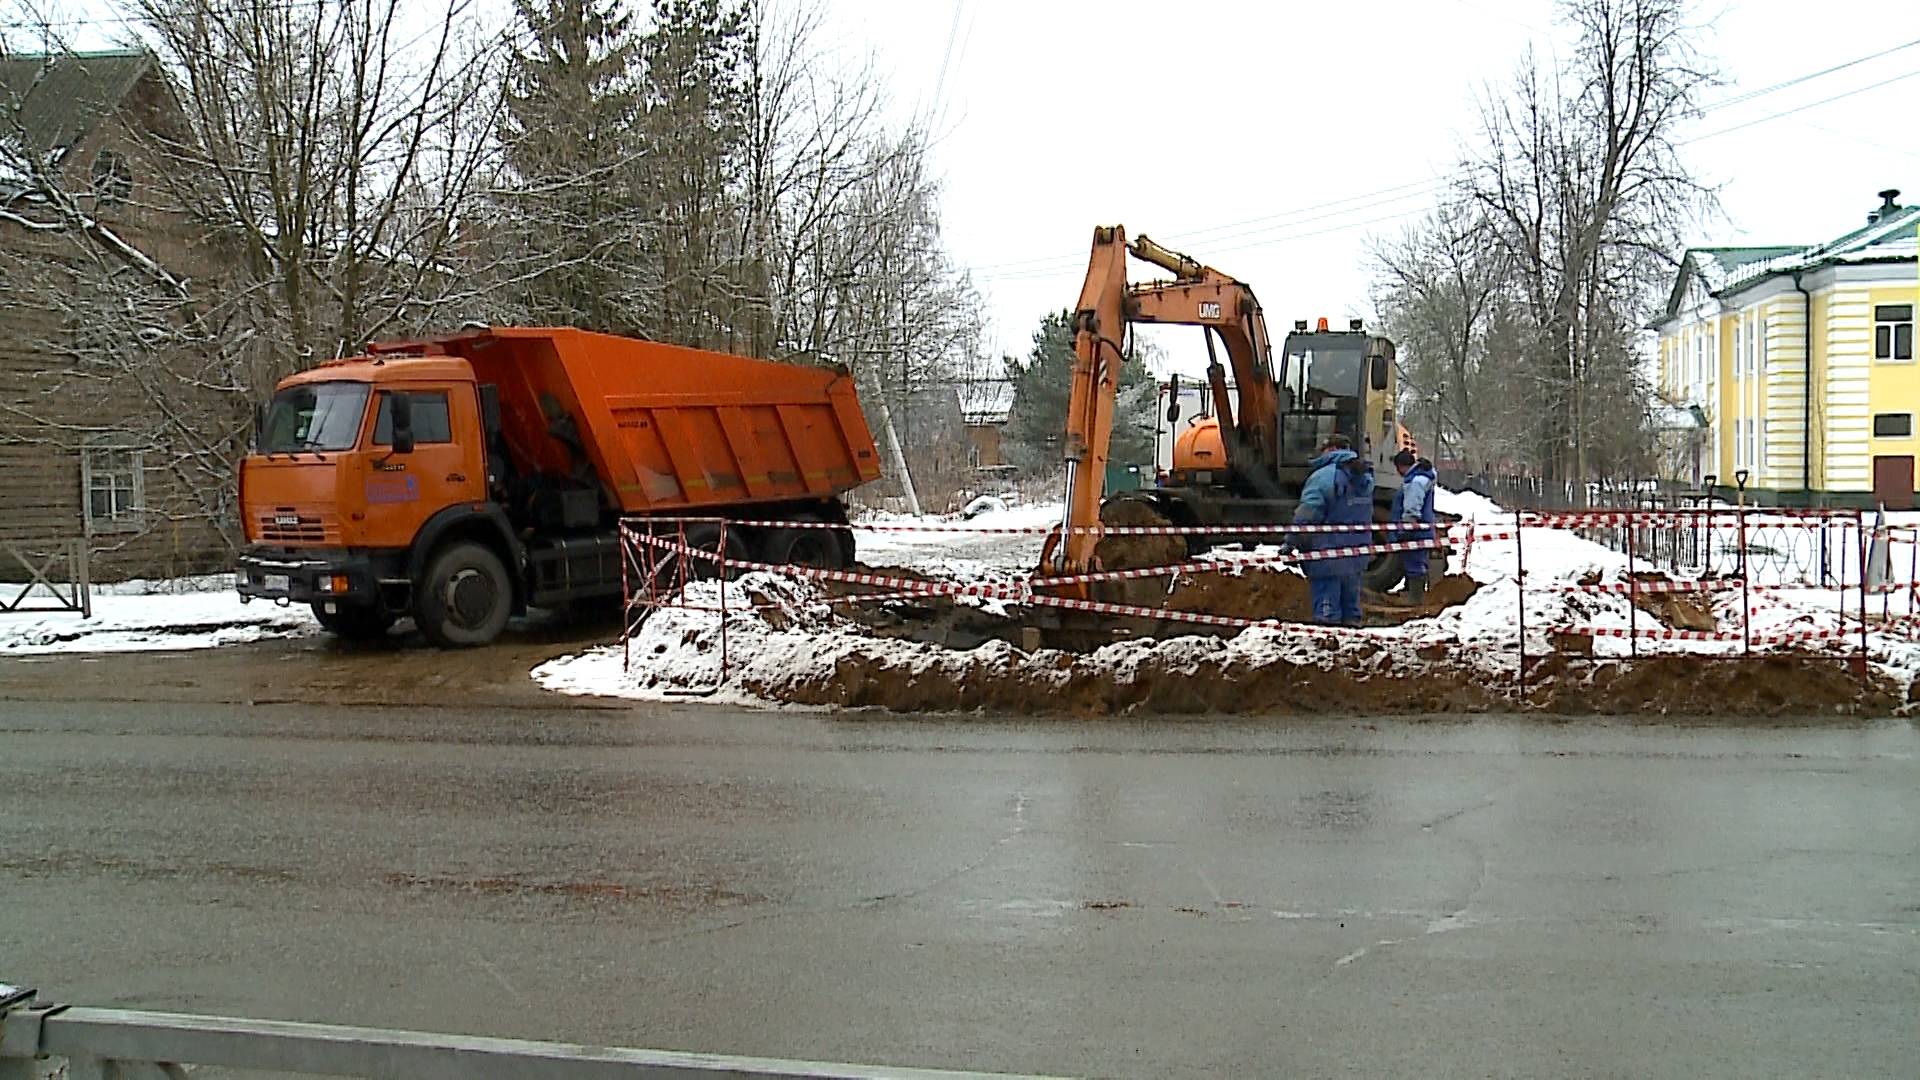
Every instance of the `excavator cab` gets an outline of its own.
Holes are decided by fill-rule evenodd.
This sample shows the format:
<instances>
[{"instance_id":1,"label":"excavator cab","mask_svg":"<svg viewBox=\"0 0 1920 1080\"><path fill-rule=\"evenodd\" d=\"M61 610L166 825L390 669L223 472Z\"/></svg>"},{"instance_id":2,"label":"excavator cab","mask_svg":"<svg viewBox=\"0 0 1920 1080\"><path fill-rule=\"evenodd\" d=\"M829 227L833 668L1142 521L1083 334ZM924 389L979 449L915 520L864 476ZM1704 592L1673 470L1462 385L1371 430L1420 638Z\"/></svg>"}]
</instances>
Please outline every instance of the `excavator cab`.
<instances>
[{"instance_id":1,"label":"excavator cab","mask_svg":"<svg viewBox=\"0 0 1920 1080\"><path fill-rule=\"evenodd\" d=\"M1330 331L1322 318L1316 330L1308 331L1304 320L1296 322L1281 351L1278 378L1278 466L1282 483L1295 491L1306 479L1309 463L1332 434L1342 435L1375 466L1376 486L1390 491L1398 486L1398 476L1389 466L1396 450L1394 347L1387 339L1367 334L1357 318L1343 331Z\"/></svg>"}]
</instances>

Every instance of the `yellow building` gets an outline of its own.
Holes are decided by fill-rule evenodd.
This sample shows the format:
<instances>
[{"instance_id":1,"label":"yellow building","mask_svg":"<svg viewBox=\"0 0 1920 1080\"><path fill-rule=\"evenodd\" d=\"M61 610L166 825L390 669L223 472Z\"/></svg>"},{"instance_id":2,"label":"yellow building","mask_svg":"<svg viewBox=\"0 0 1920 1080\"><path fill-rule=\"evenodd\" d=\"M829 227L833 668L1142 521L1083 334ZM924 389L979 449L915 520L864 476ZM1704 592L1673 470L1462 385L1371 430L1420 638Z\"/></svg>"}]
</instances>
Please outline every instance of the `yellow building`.
<instances>
[{"instance_id":1,"label":"yellow building","mask_svg":"<svg viewBox=\"0 0 1920 1080\"><path fill-rule=\"evenodd\" d=\"M1670 479L1699 485L1710 475L1729 488L1744 470L1750 498L1763 503L1913 506L1916 488L1915 461L1920 452L1914 414L1920 411L1920 365L1915 361L1914 318L1920 306L1920 206L1901 206L1898 190L1887 190L1863 226L1822 245L1698 248L1685 253L1664 314L1653 326L1659 333L1659 391L1664 407L1689 411L1704 420L1704 435L1668 466Z\"/></svg>"}]
</instances>

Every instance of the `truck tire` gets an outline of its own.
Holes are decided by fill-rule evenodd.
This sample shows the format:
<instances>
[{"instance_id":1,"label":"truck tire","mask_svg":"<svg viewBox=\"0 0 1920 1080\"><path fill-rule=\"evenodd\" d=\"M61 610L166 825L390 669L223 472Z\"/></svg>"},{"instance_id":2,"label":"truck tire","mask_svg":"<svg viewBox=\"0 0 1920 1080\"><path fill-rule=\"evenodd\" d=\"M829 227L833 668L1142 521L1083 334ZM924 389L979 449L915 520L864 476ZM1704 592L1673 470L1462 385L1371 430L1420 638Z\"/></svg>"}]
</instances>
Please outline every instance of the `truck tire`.
<instances>
[{"instance_id":1,"label":"truck tire","mask_svg":"<svg viewBox=\"0 0 1920 1080\"><path fill-rule=\"evenodd\" d=\"M513 585L505 566L494 552L480 543L461 541L449 545L432 559L415 592L415 620L423 635L434 645L444 648L477 646L492 642L505 627L513 605Z\"/></svg>"},{"instance_id":2,"label":"truck tire","mask_svg":"<svg viewBox=\"0 0 1920 1080\"><path fill-rule=\"evenodd\" d=\"M395 621L395 617L373 606L335 604L335 610L330 613L326 611L326 602L315 601L311 606L314 616L324 630L345 640L358 641L376 640L384 637Z\"/></svg>"},{"instance_id":3,"label":"truck tire","mask_svg":"<svg viewBox=\"0 0 1920 1080\"><path fill-rule=\"evenodd\" d=\"M776 529L768 534L762 546L764 560L772 563L824 569L841 569L851 564L845 560L847 545L842 543L837 530L805 527L785 527Z\"/></svg>"},{"instance_id":4,"label":"truck tire","mask_svg":"<svg viewBox=\"0 0 1920 1080\"><path fill-rule=\"evenodd\" d=\"M652 548L648 557L651 563L652 591L666 595L676 593L691 580L711 580L719 576L720 567L717 562ZM727 575L730 580L739 577L742 572L733 562L750 559L753 554L739 528L729 528L726 532L725 554L728 561ZM695 522L684 529L685 543L691 548L711 552L720 550L718 526ZM650 588L643 579L637 586L644 592ZM677 539L677 535L668 535L667 539Z\"/></svg>"}]
</instances>

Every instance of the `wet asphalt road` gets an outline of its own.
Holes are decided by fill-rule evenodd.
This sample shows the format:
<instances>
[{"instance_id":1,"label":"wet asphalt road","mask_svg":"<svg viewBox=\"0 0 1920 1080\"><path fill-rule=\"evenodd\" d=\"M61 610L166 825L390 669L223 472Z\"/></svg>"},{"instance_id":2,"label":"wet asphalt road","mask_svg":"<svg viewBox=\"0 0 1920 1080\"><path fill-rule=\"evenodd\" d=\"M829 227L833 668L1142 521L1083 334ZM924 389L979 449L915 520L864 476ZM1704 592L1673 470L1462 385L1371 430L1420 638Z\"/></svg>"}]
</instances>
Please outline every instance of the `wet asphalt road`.
<instances>
[{"instance_id":1,"label":"wet asphalt road","mask_svg":"<svg viewBox=\"0 0 1920 1080\"><path fill-rule=\"evenodd\" d=\"M1682 728L1502 721L1251 723L909 721L709 710L409 709L0 701L0 975L78 1003L268 1016L762 1055L1099 1075L1914 1076L1920 1033L1920 734L1903 722L1839 728Z\"/></svg>"}]
</instances>

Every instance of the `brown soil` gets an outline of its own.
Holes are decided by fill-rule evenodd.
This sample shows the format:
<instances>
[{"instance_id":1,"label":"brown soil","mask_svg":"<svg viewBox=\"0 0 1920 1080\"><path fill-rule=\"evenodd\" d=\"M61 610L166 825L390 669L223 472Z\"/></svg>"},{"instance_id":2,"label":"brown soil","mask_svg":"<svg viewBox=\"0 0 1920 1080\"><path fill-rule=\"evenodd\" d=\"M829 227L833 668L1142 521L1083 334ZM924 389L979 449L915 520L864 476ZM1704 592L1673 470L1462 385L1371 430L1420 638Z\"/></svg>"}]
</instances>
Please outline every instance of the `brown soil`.
<instances>
[{"instance_id":1,"label":"brown soil","mask_svg":"<svg viewBox=\"0 0 1920 1080\"><path fill-rule=\"evenodd\" d=\"M1633 595L1633 606L1672 629L1703 631L1719 630L1718 620L1713 610L1711 593L1654 593ZM1671 583L1675 579L1663 571L1637 571L1630 575L1633 581L1649 584ZM1600 574L1590 573L1578 581L1583 585L1599 584Z\"/></svg>"},{"instance_id":2,"label":"brown soil","mask_svg":"<svg viewBox=\"0 0 1920 1080\"><path fill-rule=\"evenodd\" d=\"M1901 702L1900 691L1881 675L1864 676L1836 658L1778 655L1755 658L1670 656L1570 665L1557 657L1530 674L1530 682L1541 685L1528 693L1528 703L1551 712L1567 714L1638 714L1740 717L1768 717L1823 714L1887 714Z\"/></svg>"},{"instance_id":3,"label":"brown soil","mask_svg":"<svg viewBox=\"0 0 1920 1080\"><path fill-rule=\"evenodd\" d=\"M1279 662L1255 664L1228 656L1224 645L1198 661L1171 660L1153 653L1121 672L1081 656L1057 652L1010 656L1004 666L983 670L976 662L913 669L886 657L855 656L842 659L831 678L815 684L748 685L753 693L802 704L881 708L902 712L985 711L1092 716L1137 712L1184 714L1315 714L1476 712L1512 707L1498 692L1481 685L1484 677L1448 666L1397 662L1383 651L1366 648L1351 651L1333 668Z\"/></svg>"},{"instance_id":4,"label":"brown soil","mask_svg":"<svg viewBox=\"0 0 1920 1080\"><path fill-rule=\"evenodd\" d=\"M755 693L803 704L878 708L907 713L974 711L1091 716L1144 712L1179 714L1438 714L1530 709L1556 714L1667 715L1744 719L1828 715L1886 715L1905 696L1880 676L1864 677L1827 658L1782 656L1745 661L1695 657L1657 657L1632 662L1568 663L1561 656L1534 670L1525 696L1466 666L1445 646L1429 646L1415 660L1364 646L1350 647L1327 667L1279 662L1254 664L1219 651L1196 660L1146 656L1137 664L1117 668L1064 652L1012 657L987 671L965 663L916 669L875 656L847 657L828 680L818 684L749 686Z\"/></svg>"},{"instance_id":5,"label":"brown soil","mask_svg":"<svg viewBox=\"0 0 1920 1080\"><path fill-rule=\"evenodd\" d=\"M1108 570L1133 569L1176 564L1186 560L1188 553L1186 540L1179 536L1110 536L1101 538L1095 548L1095 560L1101 568ZM1101 522L1113 526L1164 526L1172 524L1143 502L1123 500L1107 502L1101 509Z\"/></svg>"}]
</instances>

